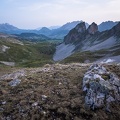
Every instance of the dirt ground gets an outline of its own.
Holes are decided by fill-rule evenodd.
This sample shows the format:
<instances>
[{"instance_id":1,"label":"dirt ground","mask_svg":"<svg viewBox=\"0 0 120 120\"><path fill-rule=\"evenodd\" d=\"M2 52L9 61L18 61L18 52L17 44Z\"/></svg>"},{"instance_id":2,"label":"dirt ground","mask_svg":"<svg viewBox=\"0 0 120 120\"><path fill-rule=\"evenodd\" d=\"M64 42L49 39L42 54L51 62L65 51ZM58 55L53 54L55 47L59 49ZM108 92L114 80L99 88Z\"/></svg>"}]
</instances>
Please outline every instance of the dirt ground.
<instances>
[{"instance_id":1,"label":"dirt ground","mask_svg":"<svg viewBox=\"0 0 120 120\"><path fill-rule=\"evenodd\" d=\"M89 68L90 64L85 64L75 63L71 64L65 64L67 65L60 64L56 64L50 65L48 64L41 68L24 68L25 74L24 76L17 78L21 80L20 84L14 87L10 86L9 82L13 79L9 77L1 77L0 84L0 120L119 120L120 118L120 103L112 103L111 106L111 113L107 112L104 108L99 109L94 111L86 109L84 103L84 94L82 90L82 81L84 74L87 70ZM108 70L116 74L120 79L120 65L116 65L112 64L114 65L104 65L107 69ZM17 69L13 69L15 70L10 71L12 70L7 70L6 73L14 73L12 72L17 71ZM4 73L1 68L1 73ZM0 74L1 76L4 74Z\"/></svg>"}]
</instances>

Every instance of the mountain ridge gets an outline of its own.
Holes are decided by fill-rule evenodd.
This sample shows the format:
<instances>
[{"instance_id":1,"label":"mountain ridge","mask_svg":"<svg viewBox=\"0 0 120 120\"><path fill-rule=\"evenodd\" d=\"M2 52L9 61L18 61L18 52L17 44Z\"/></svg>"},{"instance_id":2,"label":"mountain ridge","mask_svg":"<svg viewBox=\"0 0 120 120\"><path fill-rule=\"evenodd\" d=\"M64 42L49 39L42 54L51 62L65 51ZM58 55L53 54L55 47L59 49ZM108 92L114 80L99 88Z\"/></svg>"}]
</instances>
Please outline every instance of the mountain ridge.
<instances>
[{"instance_id":1,"label":"mountain ridge","mask_svg":"<svg viewBox=\"0 0 120 120\"><path fill-rule=\"evenodd\" d=\"M84 28L86 29L83 29L85 26L85 23L83 22L79 24L74 28L65 36L64 41L62 44L63 46L63 48L59 48L59 45L58 48L60 49L57 49L55 55L54 53L53 59L56 61L62 60L77 52L83 52L88 51L93 52L97 51L98 52L101 50L105 50L107 51L105 55L106 57L108 54L109 58L111 56L120 55L118 51L117 53L117 48L119 51L120 39L120 22L115 26L112 29L101 32L98 31L98 26L94 23L93 23L87 28L89 29ZM72 51L69 51L69 47L71 46L75 46L72 49ZM66 50L66 56L60 58L60 56L64 55L64 53ZM112 48L115 46L117 46L115 51ZM78 32L81 30L78 29L82 29L81 31L82 32ZM111 50L111 53L109 52L111 48L112 52ZM62 51L63 49L64 47L64 51ZM91 25L93 27L90 27ZM103 55L102 57L104 57ZM115 53L117 54L114 54Z\"/></svg>"},{"instance_id":2,"label":"mountain ridge","mask_svg":"<svg viewBox=\"0 0 120 120\"><path fill-rule=\"evenodd\" d=\"M65 37L69 32L69 31L75 27L78 23L83 22L81 21L72 21L74 22L69 22L55 29L51 29L46 27L42 27L39 29L34 29L30 30L24 29L20 29L14 26L7 23L3 24L0 24L0 32L6 33L9 34L20 34L26 32L24 33L29 33L27 32L31 33L42 34L46 36L51 38L64 39L64 35ZM110 28L114 26L118 23L116 22L110 21L109 23L108 21L106 22L101 23L98 27L98 29L101 29L98 31L102 31L110 29L112 29ZM89 24L87 22L86 24L86 28L88 28ZM105 23L106 25L107 23L106 28L102 27L105 26Z\"/></svg>"}]
</instances>

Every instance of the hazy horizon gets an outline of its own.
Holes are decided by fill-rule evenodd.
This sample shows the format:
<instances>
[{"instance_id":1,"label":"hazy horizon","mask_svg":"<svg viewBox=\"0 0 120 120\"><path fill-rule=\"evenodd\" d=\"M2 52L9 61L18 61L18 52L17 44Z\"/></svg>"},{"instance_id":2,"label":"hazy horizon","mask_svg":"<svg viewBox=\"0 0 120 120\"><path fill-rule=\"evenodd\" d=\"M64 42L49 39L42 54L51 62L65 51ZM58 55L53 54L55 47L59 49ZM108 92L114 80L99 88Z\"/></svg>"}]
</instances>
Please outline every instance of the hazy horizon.
<instances>
[{"instance_id":1,"label":"hazy horizon","mask_svg":"<svg viewBox=\"0 0 120 120\"><path fill-rule=\"evenodd\" d=\"M115 21L119 21L120 19L120 9L119 4L120 6L120 1L118 0L72 0L60 0L62 1L54 0L1 0L0 3L0 9L1 7L0 14L0 24L4 23L8 23L22 29L35 29L39 27L44 27L57 26L61 26L66 23L68 22L77 21L81 21L81 20L89 23L90 25L92 22L96 22L98 24L102 23L101 22L110 20Z\"/></svg>"}]
</instances>

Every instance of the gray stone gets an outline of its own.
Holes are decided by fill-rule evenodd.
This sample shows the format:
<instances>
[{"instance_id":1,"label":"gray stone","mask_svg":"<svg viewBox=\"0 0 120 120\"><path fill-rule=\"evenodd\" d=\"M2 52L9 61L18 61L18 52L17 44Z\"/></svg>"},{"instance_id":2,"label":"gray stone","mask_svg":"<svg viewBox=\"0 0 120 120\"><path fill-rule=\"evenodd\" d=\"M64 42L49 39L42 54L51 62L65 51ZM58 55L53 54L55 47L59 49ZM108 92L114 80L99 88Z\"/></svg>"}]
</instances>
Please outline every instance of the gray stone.
<instances>
[{"instance_id":1,"label":"gray stone","mask_svg":"<svg viewBox=\"0 0 120 120\"><path fill-rule=\"evenodd\" d=\"M87 92L85 94L85 105L86 107L94 110L96 108L100 108L106 106L106 110L110 112L111 111L110 108L110 103L116 101L120 101L120 81L119 79L115 74L111 73L105 69L102 65L96 64L92 64L94 65L91 65L87 72L85 74L83 80L83 91Z\"/></svg>"},{"instance_id":2,"label":"gray stone","mask_svg":"<svg viewBox=\"0 0 120 120\"><path fill-rule=\"evenodd\" d=\"M9 85L13 87L18 85L19 83L20 85L21 80L19 79L15 79L11 81L10 80Z\"/></svg>"}]
</instances>

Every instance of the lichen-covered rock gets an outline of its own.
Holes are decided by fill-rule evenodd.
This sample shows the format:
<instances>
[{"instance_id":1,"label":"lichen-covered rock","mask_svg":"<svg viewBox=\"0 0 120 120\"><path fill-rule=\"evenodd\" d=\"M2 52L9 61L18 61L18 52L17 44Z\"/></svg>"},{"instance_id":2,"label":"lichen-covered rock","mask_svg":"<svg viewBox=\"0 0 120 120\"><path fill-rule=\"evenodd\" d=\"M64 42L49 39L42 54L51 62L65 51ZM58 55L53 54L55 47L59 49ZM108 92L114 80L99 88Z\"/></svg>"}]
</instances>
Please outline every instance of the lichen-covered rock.
<instances>
[{"instance_id":1,"label":"lichen-covered rock","mask_svg":"<svg viewBox=\"0 0 120 120\"><path fill-rule=\"evenodd\" d=\"M25 76L25 70L19 70L10 74L6 74L0 77L0 80L4 80L15 79L19 79L17 78Z\"/></svg>"},{"instance_id":2,"label":"lichen-covered rock","mask_svg":"<svg viewBox=\"0 0 120 120\"><path fill-rule=\"evenodd\" d=\"M21 80L19 79L15 79L11 81L10 80L9 85L13 87L18 85L19 83L20 85Z\"/></svg>"},{"instance_id":3,"label":"lichen-covered rock","mask_svg":"<svg viewBox=\"0 0 120 120\"><path fill-rule=\"evenodd\" d=\"M85 103L86 107L94 110L96 108L100 108L106 106L106 110L110 112L109 106L110 108L110 103L114 101L120 101L120 89L119 91L120 85L120 81L116 75L112 73L107 71L102 65L94 64L95 65L91 65L87 72L85 74L83 80L83 90L85 93Z\"/></svg>"}]
</instances>

